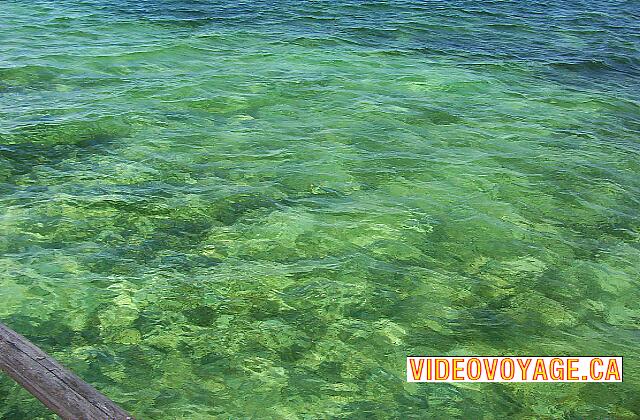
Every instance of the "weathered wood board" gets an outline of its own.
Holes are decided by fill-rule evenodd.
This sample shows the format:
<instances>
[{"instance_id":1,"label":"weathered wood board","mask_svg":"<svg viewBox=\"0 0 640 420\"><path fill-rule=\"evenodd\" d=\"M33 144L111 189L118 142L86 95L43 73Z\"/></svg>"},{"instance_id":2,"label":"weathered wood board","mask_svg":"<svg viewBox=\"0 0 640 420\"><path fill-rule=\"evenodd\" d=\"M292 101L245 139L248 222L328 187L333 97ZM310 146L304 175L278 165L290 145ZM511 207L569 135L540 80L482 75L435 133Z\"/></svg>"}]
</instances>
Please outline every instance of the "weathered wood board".
<instances>
[{"instance_id":1,"label":"weathered wood board","mask_svg":"<svg viewBox=\"0 0 640 420\"><path fill-rule=\"evenodd\" d=\"M65 368L21 335L0 323L0 368L8 375L38 399L46 406L65 420L118 420L133 419L133 417L95 389Z\"/></svg>"}]
</instances>

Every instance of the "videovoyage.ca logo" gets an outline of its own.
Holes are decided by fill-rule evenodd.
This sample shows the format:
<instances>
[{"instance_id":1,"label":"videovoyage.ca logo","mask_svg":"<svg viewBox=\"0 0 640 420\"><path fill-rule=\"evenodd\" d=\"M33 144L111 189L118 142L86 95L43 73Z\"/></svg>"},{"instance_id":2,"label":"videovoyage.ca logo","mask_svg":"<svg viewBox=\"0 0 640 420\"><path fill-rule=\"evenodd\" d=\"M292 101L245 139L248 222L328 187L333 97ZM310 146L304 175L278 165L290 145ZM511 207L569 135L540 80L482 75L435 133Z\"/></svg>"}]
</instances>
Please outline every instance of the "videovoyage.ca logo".
<instances>
[{"instance_id":1,"label":"videovoyage.ca logo","mask_svg":"<svg viewBox=\"0 0 640 420\"><path fill-rule=\"evenodd\" d=\"M478 356L464 357L411 356L407 358L407 382L569 382L622 382L623 368L623 358L619 356L559 357L513 356L504 357Z\"/></svg>"}]
</instances>

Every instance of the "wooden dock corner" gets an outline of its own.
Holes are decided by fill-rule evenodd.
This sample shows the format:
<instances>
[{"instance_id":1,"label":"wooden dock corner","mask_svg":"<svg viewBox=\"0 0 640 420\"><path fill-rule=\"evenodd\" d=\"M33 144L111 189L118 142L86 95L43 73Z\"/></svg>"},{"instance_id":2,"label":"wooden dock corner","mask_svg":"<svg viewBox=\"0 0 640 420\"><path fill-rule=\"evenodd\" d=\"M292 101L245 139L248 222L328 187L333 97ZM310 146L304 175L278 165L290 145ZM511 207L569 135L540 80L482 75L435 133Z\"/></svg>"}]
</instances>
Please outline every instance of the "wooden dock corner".
<instances>
[{"instance_id":1,"label":"wooden dock corner","mask_svg":"<svg viewBox=\"0 0 640 420\"><path fill-rule=\"evenodd\" d=\"M9 376L39 400L47 407L66 420L131 420L134 418L108 398L61 365L25 338L0 322L0 368Z\"/></svg>"}]
</instances>

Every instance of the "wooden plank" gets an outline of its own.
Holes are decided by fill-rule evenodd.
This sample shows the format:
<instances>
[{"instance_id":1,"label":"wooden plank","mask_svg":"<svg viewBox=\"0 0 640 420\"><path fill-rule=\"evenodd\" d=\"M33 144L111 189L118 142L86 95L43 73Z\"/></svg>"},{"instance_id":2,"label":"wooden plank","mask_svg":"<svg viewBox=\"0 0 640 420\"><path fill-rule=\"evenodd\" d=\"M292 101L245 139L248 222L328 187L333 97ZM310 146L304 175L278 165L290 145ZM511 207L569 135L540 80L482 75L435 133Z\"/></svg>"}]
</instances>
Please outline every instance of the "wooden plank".
<instances>
[{"instance_id":1,"label":"wooden plank","mask_svg":"<svg viewBox=\"0 0 640 420\"><path fill-rule=\"evenodd\" d=\"M133 417L91 386L66 369L52 358L15 331L0 323L0 368L8 375L38 399L46 406L65 420L118 420L133 419Z\"/></svg>"}]
</instances>

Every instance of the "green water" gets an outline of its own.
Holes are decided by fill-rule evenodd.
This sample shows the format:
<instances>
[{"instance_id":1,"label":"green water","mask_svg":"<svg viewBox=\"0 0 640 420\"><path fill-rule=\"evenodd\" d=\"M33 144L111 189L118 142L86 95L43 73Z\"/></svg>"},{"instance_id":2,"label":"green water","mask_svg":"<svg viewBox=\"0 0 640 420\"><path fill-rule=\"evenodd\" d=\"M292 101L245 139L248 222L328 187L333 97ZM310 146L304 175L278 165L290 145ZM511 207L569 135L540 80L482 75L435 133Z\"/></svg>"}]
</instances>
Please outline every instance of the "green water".
<instances>
[{"instance_id":1,"label":"green water","mask_svg":"<svg viewBox=\"0 0 640 420\"><path fill-rule=\"evenodd\" d=\"M20 332L141 419L490 418L638 418L640 414L640 56L640 6L637 1L483 2L282 1L254 4L227 1L1 0L0 13L0 320ZM623 355L623 384L406 384L406 355L478 355ZM0 380L0 417L11 420L52 418L50 412L4 376Z\"/></svg>"}]
</instances>

